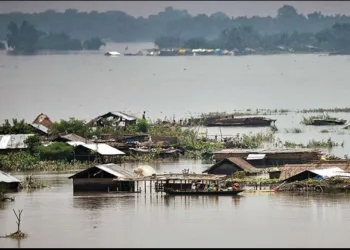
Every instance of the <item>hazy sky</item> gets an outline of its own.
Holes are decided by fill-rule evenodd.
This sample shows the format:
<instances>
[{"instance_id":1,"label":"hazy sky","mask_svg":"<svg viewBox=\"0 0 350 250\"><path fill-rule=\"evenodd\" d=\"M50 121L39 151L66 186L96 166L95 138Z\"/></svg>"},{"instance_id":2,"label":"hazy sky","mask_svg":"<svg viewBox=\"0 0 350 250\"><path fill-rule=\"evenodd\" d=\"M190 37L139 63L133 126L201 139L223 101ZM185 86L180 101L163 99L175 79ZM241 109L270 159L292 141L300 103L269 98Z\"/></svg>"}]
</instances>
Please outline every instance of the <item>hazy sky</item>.
<instances>
[{"instance_id":1,"label":"hazy sky","mask_svg":"<svg viewBox=\"0 0 350 250\"><path fill-rule=\"evenodd\" d=\"M58 11L63 11L68 8L73 8L82 11L88 11L95 10L101 12L111 10L120 10L135 16L146 16L157 13L166 7L171 6L177 9L186 9L189 13L194 14L202 13L211 14L218 11L224 12L230 16L240 16L245 15L249 16L256 15L264 16L268 15L275 16L277 9L286 4L292 5L297 8L299 12L306 14L315 11L320 11L325 14L329 15L338 14L345 14L350 15L350 1L289 1L231 1L233 2L225 1L146 1L59 1L2 1L0 4L0 13L4 13L17 11L30 13L35 12L41 12L50 9Z\"/></svg>"}]
</instances>

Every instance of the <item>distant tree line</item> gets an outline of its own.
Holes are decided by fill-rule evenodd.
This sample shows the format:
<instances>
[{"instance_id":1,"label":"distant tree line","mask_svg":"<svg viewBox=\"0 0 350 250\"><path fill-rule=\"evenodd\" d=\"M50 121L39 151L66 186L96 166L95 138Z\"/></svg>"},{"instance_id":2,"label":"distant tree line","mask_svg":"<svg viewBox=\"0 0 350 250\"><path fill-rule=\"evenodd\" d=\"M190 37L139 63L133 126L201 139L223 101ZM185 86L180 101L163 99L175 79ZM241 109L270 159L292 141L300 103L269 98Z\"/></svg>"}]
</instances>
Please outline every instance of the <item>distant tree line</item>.
<instances>
[{"instance_id":1,"label":"distant tree line","mask_svg":"<svg viewBox=\"0 0 350 250\"><path fill-rule=\"evenodd\" d=\"M34 25L40 30L47 33L63 33L81 40L85 40L95 36L120 42L145 41L154 41L156 38L164 36L169 37L178 37L185 39L200 37L211 39L218 36L222 30L236 28L243 26L250 26L262 34L267 34L284 33L291 34L295 32L302 33L315 33L330 27L336 23L350 23L350 16L340 15L328 16L330 15L324 15L320 12L314 12L306 15L300 14L293 6L285 5L277 11L275 18L270 16L264 17L257 16L249 17L244 16L236 17L230 17L220 11L211 15L201 14L195 16L191 15L185 10L178 10L168 7L157 14L146 17L135 17L121 11L115 11L99 12L95 11L87 12L80 12L74 9L68 9L63 12L57 12L53 10L49 10L39 13L22 13L16 12L12 13L0 14L0 40L6 39L7 25L11 22L20 23L26 20Z\"/></svg>"},{"instance_id":2,"label":"distant tree line","mask_svg":"<svg viewBox=\"0 0 350 250\"><path fill-rule=\"evenodd\" d=\"M33 25L26 21L23 21L19 27L15 22L11 22L8 24L7 43L8 47L12 49L14 53L23 54L31 54L41 50L52 50L65 51L70 50L77 51L85 49L88 50L98 50L101 46L105 45L100 39L95 37L88 40L82 42L78 39L73 39L65 33L51 33L47 34L39 30Z\"/></svg>"},{"instance_id":3,"label":"distant tree line","mask_svg":"<svg viewBox=\"0 0 350 250\"><path fill-rule=\"evenodd\" d=\"M291 33L261 34L256 31L250 26L244 26L236 28L224 29L218 37L218 38L210 40L203 37L192 38L185 40L183 40L178 37L161 37L155 40L155 44L160 48L183 48L194 49L201 48L214 49L218 48L222 49L243 51L246 49L253 49L257 51L275 51L280 50L305 51L309 50L334 52L335 51L350 51L350 23L345 23L341 24L337 23L331 27L320 31L316 33L296 32Z\"/></svg>"}]
</instances>

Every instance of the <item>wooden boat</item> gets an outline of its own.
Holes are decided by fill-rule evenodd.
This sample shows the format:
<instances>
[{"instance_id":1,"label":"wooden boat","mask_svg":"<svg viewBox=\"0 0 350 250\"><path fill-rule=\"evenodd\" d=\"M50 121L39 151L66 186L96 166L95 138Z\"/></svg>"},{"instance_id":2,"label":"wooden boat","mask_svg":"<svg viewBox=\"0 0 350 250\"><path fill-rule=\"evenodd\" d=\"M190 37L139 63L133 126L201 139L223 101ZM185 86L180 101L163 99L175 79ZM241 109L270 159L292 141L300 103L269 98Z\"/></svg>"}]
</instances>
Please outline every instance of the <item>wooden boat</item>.
<instances>
[{"instance_id":1,"label":"wooden boat","mask_svg":"<svg viewBox=\"0 0 350 250\"><path fill-rule=\"evenodd\" d=\"M165 189L164 192L169 195L192 195L190 196L202 195L221 196L231 196L236 195L244 191L245 190L240 190L222 191L187 191L181 190L183 191L177 191L170 189Z\"/></svg>"},{"instance_id":2,"label":"wooden boat","mask_svg":"<svg viewBox=\"0 0 350 250\"><path fill-rule=\"evenodd\" d=\"M321 126L322 125L344 125L347 121L342 119L338 120L340 119L333 120L335 119L314 119L311 125Z\"/></svg>"}]
</instances>

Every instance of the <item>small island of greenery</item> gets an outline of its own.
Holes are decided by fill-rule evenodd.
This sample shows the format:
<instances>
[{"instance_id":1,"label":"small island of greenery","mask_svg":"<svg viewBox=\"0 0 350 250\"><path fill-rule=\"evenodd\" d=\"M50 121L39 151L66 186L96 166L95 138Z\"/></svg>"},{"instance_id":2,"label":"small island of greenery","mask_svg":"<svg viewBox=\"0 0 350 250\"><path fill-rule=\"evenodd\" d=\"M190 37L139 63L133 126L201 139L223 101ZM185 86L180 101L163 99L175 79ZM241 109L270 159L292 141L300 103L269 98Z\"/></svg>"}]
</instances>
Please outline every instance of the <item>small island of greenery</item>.
<instances>
[{"instance_id":1,"label":"small island of greenery","mask_svg":"<svg viewBox=\"0 0 350 250\"><path fill-rule=\"evenodd\" d=\"M20 26L13 22L10 22L8 26L7 44L10 49L10 54L34 54L40 51L46 50L47 51L70 51L91 50L99 50L101 46L106 44L99 39L100 38L94 37L83 42L78 39L74 39L65 33L51 33L47 34L39 30L37 30L35 26L24 20Z\"/></svg>"}]
</instances>

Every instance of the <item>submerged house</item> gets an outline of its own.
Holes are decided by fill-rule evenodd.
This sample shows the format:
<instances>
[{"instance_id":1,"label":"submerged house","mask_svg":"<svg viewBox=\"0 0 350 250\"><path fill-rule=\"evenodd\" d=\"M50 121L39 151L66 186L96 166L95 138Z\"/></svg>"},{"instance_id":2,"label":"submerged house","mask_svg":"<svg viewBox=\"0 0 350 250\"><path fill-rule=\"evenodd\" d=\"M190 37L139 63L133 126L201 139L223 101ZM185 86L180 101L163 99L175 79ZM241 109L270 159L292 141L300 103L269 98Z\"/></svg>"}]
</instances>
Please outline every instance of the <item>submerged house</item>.
<instances>
[{"instance_id":1,"label":"submerged house","mask_svg":"<svg viewBox=\"0 0 350 250\"><path fill-rule=\"evenodd\" d=\"M109 192L113 191L120 192L138 192L135 189L135 182L128 180L118 180L118 178L133 178L138 176L136 174L116 164L111 163L109 164L97 165L89 168L73 175L67 178L73 179L73 191L76 192L90 191L105 192Z\"/></svg>"},{"instance_id":2,"label":"submerged house","mask_svg":"<svg viewBox=\"0 0 350 250\"><path fill-rule=\"evenodd\" d=\"M125 153L119 150L104 143L86 143L78 141L67 141L68 144L75 147L74 150L74 154L75 160L82 161L94 161L97 157L101 162L112 161L114 158L118 156L125 155Z\"/></svg>"},{"instance_id":3,"label":"submerged house","mask_svg":"<svg viewBox=\"0 0 350 250\"><path fill-rule=\"evenodd\" d=\"M19 185L21 182L21 181L7 173L4 172L0 170L0 191L3 190L18 190L19 186Z\"/></svg>"},{"instance_id":4,"label":"submerged house","mask_svg":"<svg viewBox=\"0 0 350 250\"><path fill-rule=\"evenodd\" d=\"M244 159L235 157L230 157L232 158L227 158L215 164L209 168L202 172L204 173L220 175L231 175L238 171L244 171L248 173L249 174L256 174L260 172L260 170L256 168L246 161Z\"/></svg>"},{"instance_id":5,"label":"submerged house","mask_svg":"<svg viewBox=\"0 0 350 250\"><path fill-rule=\"evenodd\" d=\"M259 159L260 156L260 162L254 167L274 167L287 164L297 164L308 163L320 160L322 154L319 150L311 149L255 149L222 149L224 150L217 151L213 153L215 158L216 162L218 162L226 158L235 157L241 158L245 159L252 164L254 164L254 161ZM260 155L259 157L254 155ZM262 166L262 162L264 165Z\"/></svg>"},{"instance_id":6,"label":"submerged house","mask_svg":"<svg viewBox=\"0 0 350 250\"><path fill-rule=\"evenodd\" d=\"M27 145L23 142L29 137L34 135L32 134L13 134L9 135L0 135L0 153L17 152L27 148Z\"/></svg>"},{"instance_id":7,"label":"submerged house","mask_svg":"<svg viewBox=\"0 0 350 250\"><path fill-rule=\"evenodd\" d=\"M290 182L307 180L309 179L313 179L322 180L334 177L346 178L350 178L350 173L347 173L343 170L337 167L329 167L327 168L317 169L313 169L305 170L286 179L284 181L288 183Z\"/></svg>"},{"instance_id":8,"label":"submerged house","mask_svg":"<svg viewBox=\"0 0 350 250\"><path fill-rule=\"evenodd\" d=\"M135 125L137 120L137 117L118 111L112 111L110 112L109 112L100 116L99 116L87 123L87 125L91 126L95 126L102 127L106 126L103 121L105 119L112 121L112 126L119 126L123 127L129 125Z\"/></svg>"}]
</instances>

